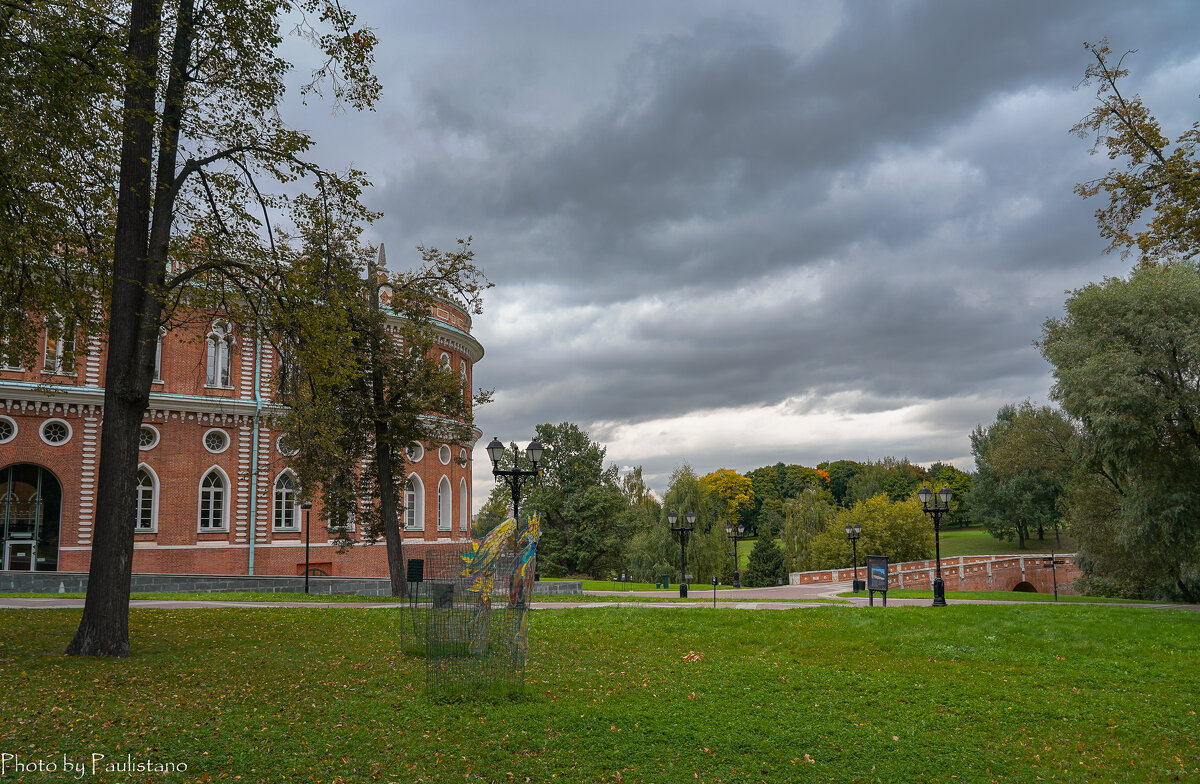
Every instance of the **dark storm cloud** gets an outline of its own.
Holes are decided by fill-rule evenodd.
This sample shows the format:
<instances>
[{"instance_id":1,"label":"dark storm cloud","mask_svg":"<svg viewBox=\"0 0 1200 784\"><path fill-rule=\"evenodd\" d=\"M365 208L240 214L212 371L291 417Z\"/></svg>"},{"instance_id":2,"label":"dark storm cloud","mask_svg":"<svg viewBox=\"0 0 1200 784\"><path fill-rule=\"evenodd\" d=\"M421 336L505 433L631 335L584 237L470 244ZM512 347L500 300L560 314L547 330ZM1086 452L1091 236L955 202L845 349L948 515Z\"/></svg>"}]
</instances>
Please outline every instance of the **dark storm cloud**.
<instances>
[{"instance_id":1,"label":"dark storm cloud","mask_svg":"<svg viewBox=\"0 0 1200 784\"><path fill-rule=\"evenodd\" d=\"M1130 85L1143 86L1165 67L1194 61L1197 10L1189 3L961 2L725 5L687 4L448 4L413 10L411 19L378 22L384 62L406 70L382 75L395 99L353 136L381 186L371 197L385 216L376 229L395 261L416 243L444 245L470 232L494 288L474 331L488 349L475 380L497 390L497 401L477 414L487 433L520 438L537 422L570 420L619 437L622 427L707 411L780 407L781 416L862 418L915 407L908 422L920 435L829 431L795 453L810 458L847 457L840 444L877 456L908 453L916 459L963 458L970 426L993 416L998 400L1045 397L1048 369L1032 345L1045 318L1059 312L1064 290L1126 267L1102 255L1091 212L1070 189L1107 167L1066 131L1093 103L1089 90L1073 91L1088 61L1080 43L1109 35L1116 50L1137 46ZM760 443L731 456L699 450L677 457L745 467L786 458ZM1195 85L1154 108L1164 115L1194 117ZM647 466L658 477L670 468L664 456Z\"/></svg>"}]
</instances>

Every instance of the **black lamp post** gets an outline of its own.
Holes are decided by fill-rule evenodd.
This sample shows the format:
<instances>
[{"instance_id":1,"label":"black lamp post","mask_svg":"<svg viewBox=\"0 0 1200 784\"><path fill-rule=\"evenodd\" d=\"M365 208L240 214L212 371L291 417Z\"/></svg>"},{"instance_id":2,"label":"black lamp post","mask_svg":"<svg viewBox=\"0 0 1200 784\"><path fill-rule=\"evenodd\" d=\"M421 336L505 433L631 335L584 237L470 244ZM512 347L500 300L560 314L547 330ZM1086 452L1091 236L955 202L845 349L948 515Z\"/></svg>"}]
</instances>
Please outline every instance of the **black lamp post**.
<instances>
[{"instance_id":1,"label":"black lamp post","mask_svg":"<svg viewBox=\"0 0 1200 784\"><path fill-rule=\"evenodd\" d=\"M503 477L511 489L513 505L513 517L519 524L519 506L521 490L525 483L530 479L536 479L539 473L538 465L542 458L544 451L543 445L535 438L531 441L526 450L526 455L533 468L529 469L520 469L519 464L519 453L514 443L513 447L514 459L513 469L509 470L501 470L498 463L506 451L504 446L495 436L486 448L493 467L493 475L497 477Z\"/></svg>"},{"instance_id":2,"label":"black lamp post","mask_svg":"<svg viewBox=\"0 0 1200 784\"><path fill-rule=\"evenodd\" d=\"M727 535L734 542L734 560L735 564L734 573L733 584L735 588L740 588L740 577L738 553L738 542L752 537L745 534L744 524L740 523L735 526L731 523L727 523L725 527Z\"/></svg>"},{"instance_id":3,"label":"black lamp post","mask_svg":"<svg viewBox=\"0 0 1200 784\"><path fill-rule=\"evenodd\" d=\"M307 500L300 505L304 513L305 543L305 569L304 590L305 594L309 594L309 583L310 561L309 555L310 547L310 536L309 513L312 507L312 502Z\"/></svg>"},{"instance_id":4,"label":"black lamp post","mask_svg":"<svg viewBox=\"0 0 1200 784\"><path fill-rule=\"evenodd\" d=\"M852 563L854 571L853 586L853 591L858 592L866 588L860 582L857 576L857 557L856 550L857 542L861 535L862 531L861 524L845 525L845 532L852 545L853 554L852 559Z\"/></svg>"},{"instance_id":5,"label":"black lamp post","mask_svg":"<svg viewBox=\"0 0 1200 784\"><path fill-rule=\"evenodd\" d=\"M934 495L928 488L923 486L918 493L924 512L933 518L935 530L936 565L936 577L933 583L933 592L934 596L932 606L946 606L944 583L942 578L940 560L940 524L941 516L949 511L949 503L952 498L952 491L945 485L937 494L937 498L940 503L934 502L931 506L930 502Z\"/></svg>"},{"instance_id":6,"label":"black lamp post","mask_svg":"<svg viewBox=\"0 0 1200 784\"><path fill-rule=\"evenodd\" d=\"M679 533L681 548L681 577L679 594L681 598L687 598L686 555L686 540L687 534L694 530L694 523L696 519L696 514L690 511L684 515L688 525L675 527L679 516L674 510L668 514L668 519L672 532Z\"/></svg>"}]
</instances>

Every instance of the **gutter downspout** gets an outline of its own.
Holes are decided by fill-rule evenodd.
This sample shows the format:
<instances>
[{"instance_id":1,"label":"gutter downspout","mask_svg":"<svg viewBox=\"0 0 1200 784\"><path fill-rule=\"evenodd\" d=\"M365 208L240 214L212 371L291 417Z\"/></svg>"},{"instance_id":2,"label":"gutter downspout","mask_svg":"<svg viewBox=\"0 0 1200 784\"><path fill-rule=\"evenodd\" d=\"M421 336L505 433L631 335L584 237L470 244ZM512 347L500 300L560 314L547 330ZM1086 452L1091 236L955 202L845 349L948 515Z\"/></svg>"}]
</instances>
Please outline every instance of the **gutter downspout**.
<instances>
[{"instance_id":1,"label":"gutter downspout","mask_svg":"<svg viewBox=\"0 0 1200 784\"><path fill-rule=\"evenodd\" d=\"M259 450L259 432L262 401L260 388L261 380L261 364L262 338L260 334L256 337L255 358L254 387L255 412L253 418L252 439L251 496L249 519L249 548L248 575L252 577L255 573L256 520Z\"/></svg>"}]
</instances>

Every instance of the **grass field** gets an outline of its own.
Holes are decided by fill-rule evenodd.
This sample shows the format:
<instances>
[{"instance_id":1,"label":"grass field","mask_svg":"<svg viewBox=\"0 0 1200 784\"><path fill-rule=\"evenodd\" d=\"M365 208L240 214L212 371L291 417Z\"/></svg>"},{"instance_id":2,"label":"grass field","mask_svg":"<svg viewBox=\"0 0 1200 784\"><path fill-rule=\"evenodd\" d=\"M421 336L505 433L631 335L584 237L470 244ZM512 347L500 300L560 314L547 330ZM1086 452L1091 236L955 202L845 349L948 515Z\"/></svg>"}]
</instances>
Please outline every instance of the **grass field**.
<instances>
[{"instance_id":1,"label":"grass field","mask_svg":"<svg viewBox=\"0 0 1200 784\"><path fill-rule=\"evenodd\" d=\"M1045 540L1027 539L1024 550L1020 549L1016 540L1010 542L993 537L980 526L959 529L944 529L940 532L942 557L966 555L1041 554L1054 552L1065 553L1074 552L1076 545L1075 540L1063 535L1057 543L1052 532L1047 532Z\"/></svg>"},{"instance_id":2,"label":"grass field","mask_svg":"<svg viewBox=\"0 0 1200 784\"><path fill-rule=\"evenodd\" d=\"M207 592L203 593L133 593L131 600L266 603L275 602L330 603L404 603L406 598L336 594L313 594L273 592ZM701 587L693 587L687 599L680 599L674 591L661 596L651 597L626 595L622 592L612 595L578 594L556 594L534 595L533 605L550 602L591 603L605 603L712 602L712 592ZM83 599L86 594L76 593L0 592L0 598ZM814 597L801 599L754 599L755 602L774 601L802 601L808 603L849 604L841 600ZM727 586L718 592L717 602L746 602Z\"/></svg>"},{"instance_id":3,"label":"grass field","mask_svg":"<svg viewBox=\"0 0 1200 784\"><path fill-rule=\"evenodd\" d=\"M126 660L78 660L60 655L79 618L78 610L0 611L0 753L18 753L24 763L90 760L92 754L188 765L186 774L89 775L87 781L385 782L890 782L1175 781L1200 777L1195 695L1200 692L1200 615L1188 612L1105 607L957 606L945 608L823 609L790 612L599 610L539 611L533 614L526 695L517 700L443 701L423 693L423 660L398 654L404 610L306 609L135 610L130 617L136 656ZM8 769L4 782L71 782L68 774L16 773Z\"/></svg>"}]
</instances>

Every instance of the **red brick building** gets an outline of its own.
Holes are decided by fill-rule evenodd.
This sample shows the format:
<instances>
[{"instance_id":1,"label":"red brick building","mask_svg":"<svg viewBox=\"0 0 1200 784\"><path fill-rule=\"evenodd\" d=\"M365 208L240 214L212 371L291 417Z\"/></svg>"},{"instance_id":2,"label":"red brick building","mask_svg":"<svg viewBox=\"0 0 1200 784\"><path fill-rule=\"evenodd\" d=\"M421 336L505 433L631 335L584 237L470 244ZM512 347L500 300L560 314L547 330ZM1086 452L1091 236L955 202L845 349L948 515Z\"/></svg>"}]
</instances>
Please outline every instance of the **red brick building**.
<instances>
[{"instance_id":1,"label":"red brick building","mask_svg":"<svg viewBox=\"0 0 1200 784\"><path fill-rule=\"evenodd\" d=\"M303 575L306 532L310 538L310 566L317 574L387 576L385 544L358 545L338 554L318 503L306 514L297 506L297 486L273 421L272 387L278 359L269 343L218 318L196 332L177 330L164 334L158 347L155 378L142 426L134 571L144 573ZM40 364L32 369L0 364L0 569L86 572L91 551L106 355L100 340L92 339L86 355L75 357L72 342L48 329ZM472 443L415 444L408 452L404 528L406 556L431 547L462 547L470 532ZM434 306L436 340L433 359L459 369L469 390L474 365L483 355L482 345L470 335L471 319L462 307L441 301Z\"/></svg>"}]
</instances>

